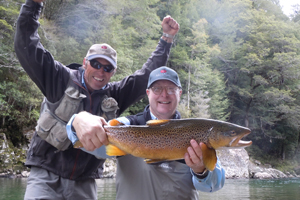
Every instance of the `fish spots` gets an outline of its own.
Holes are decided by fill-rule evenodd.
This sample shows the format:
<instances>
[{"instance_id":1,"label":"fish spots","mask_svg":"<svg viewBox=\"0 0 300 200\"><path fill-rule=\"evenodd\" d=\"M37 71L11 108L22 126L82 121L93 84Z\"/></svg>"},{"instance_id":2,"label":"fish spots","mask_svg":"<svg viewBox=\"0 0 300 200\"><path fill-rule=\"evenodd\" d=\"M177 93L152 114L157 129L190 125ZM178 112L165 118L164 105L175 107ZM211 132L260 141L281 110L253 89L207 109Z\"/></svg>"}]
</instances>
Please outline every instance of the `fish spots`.
<instances>
[{"instance_id":1,"label":"fish spots","mask_svg":"<svg viewBox=\"0 0 300 200\"><path fill-rule=\"evenodd\" d=\"M181 120L170 120L166 123L159 123L155 120L148 122L153 125L137 126L132 125L130 126L125 126L105 127L107 130L108 139L110 143L114 144L125 151L135 156L146 158L159 159L183 158L183 156L189 146L192 139L196 140L198 144L201 142L205 143L210 148L217 148L237 144L241 137L240 135L244 135L249 132L249 129L232 124L220 121L207 119L183 119Z\"/></svg>"}]
</instances>

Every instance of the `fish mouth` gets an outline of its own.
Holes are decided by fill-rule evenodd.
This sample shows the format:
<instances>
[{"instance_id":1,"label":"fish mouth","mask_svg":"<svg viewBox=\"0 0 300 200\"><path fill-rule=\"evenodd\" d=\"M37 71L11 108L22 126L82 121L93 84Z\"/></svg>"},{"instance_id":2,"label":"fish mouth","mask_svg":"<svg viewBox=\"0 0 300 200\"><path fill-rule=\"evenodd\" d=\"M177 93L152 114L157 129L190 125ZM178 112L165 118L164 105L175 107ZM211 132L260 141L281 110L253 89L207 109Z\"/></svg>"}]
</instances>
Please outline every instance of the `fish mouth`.
<instances>
[{"instance_id":1,"label":"fish mouth","mask_svg":"<svg viewBox=\"0 0 300 200\"><path fill-rule=\"evenodd\" d=\"M247 141L239 140L239 141L235 146L235 148L240 148L247 147L251 145L252 145L252 141Z\"/></svg>"},{"instance_id":2,"label":"fish mouth","mask_svg":"<svg viewBox=\"0 0 300 200\"><path fill-rule=\"evenodd\" d=\"M240 140L250 134L251 130L250 132L250 129L247 129L245 134L244 134L240 137L239 137L232 141L232 143L230 145L231 148L242 148L247 147L251 145L252 145L252 141L248 141Z\"/></svg>"},{"instance_id":3,"label":"fish mouth","mask_svg":"<svg viewBox=\"0 0 300 200\"><path fill-rule=\"evenodd\" d=\"M219 147L218 149L238 149L247 147L252 145L252 141L244 141L237 138L231 142L228 146Z\"/></svg>"},{"instance_id":4,"label":"fish mouth","mask_svg":"<svg viewBox=\"0 0 300 200\"><path fill-rule=\"evenodd\" d=\"M239 139L238 144L237 142L235 146L238 148L248 147L248 146L252 145L252 141L246 141L240 140L245 137L251 133L251 130L247 128L246 131L246 133L240 138Z\"/></svg>"}]
</instances>

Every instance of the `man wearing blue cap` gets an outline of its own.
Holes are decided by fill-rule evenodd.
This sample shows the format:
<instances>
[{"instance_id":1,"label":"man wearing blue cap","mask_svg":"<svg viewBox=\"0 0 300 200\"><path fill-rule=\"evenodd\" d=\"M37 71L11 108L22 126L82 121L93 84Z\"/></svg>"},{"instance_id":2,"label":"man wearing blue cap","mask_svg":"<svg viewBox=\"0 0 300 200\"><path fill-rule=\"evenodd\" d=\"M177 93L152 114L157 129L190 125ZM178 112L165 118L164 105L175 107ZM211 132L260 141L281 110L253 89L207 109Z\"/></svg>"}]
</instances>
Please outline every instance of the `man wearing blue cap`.
<instances>
[{"instance_id":1,"label":"man wearing blue cap","mask_svg":"<svg viewBox=\"0 0 300 200\"><path fill-rule=\"evenodd\" d=\"M148 164L141 158L128 155L117 157L117 163L116 186L117 191L116 200L157 200L161 199L170 200L198 200L199 196L197 190L204 192L214 192L219 190L224 186L225 178L225 171L221 166L219 159L214 170L210 171L206 170L203 163L201 147L204 143L199 144L194 140L190 140L191 146L188 147L184 159L172 161L166 161L152 164ZM176 110L182 93L182 87L177 73L173 70L164 66L151 71L149 78L146 91L149 99L149 104L141 113L131 116L116 118L122 125L145 125L148 120L163 119L181 119L180 113ZM97 157L103 156L98 151L90 152Z\"/></svg>"},{"instance_id":2,"label":"man wearing blue cap","mask_svg":"<svg viewBox=\"0 0 300 200\"><path fill-rule=\"evenodd\" d=\"M53 199L57 200L68 199L97 199L95 178L101 178L105 159L100 159L79 149L74 149L67 135L66 125L68 121L72 122L72 116L75 117L74 126L67 126L78 131L78 137L83 145L89 151L108 143L105 131L101 127L109 120L118 116L131 105L140 99L145 95L146 81L151 71L167 62L173 38L179 30L179 25L174 19L168 16L163 19L162 24L163 34L156 49L140 70L118 82L109 82L117 68L117 52L107 44L96 44L91 46L84 59L82 65L74 64L69 68L54 59L50 52L46 50L40 42L38 31L39 24L38 20L43 6L43 0L27 0L22 6L16 26L15 43L15 51L20 63L26 72L39 88L45 97L41 107L40 115L30 147L28 151L25 165L31 168L30 175L27 180L27 187L24 199ZM94 132L82 131L96 126L101 128ZM83 113L84 119L80 118L73 115L79 112ZM90 120L90 116L96 121Z\"/></svg>"},{"instance_id":3,"label":"man wearing blue cap","mask_svg":"<svg viewBox=\"0 0 300 200\"><path fill-rule=\"evenodd\" d=\"M157 200L161 199L170 200L199 200L197 190L204 192L213 192L222 188L225 181L225 171L221 166L218 159L215 169L211 171L206 170L202 160L202 153L200 145L206 145L203 143L197 144L196 140L191 140L191 146L186 150L185 159L173 161L168 161L151 164L147 164L144 160L144 158L140 158L129 155L118 157L117 162L117 173L116 177L117 195L116 200L137 200L141 199L146 200ZM149 104L142 113L131 116L116 118L121 124L132 125L145 125L148 120L161 119L180 119L180 114L176 109L178 105L182 91L180 80L176 72L168 67L161 67L154 70L150 73L146 92L149 100Z\"/></svg>"}]
</instances>

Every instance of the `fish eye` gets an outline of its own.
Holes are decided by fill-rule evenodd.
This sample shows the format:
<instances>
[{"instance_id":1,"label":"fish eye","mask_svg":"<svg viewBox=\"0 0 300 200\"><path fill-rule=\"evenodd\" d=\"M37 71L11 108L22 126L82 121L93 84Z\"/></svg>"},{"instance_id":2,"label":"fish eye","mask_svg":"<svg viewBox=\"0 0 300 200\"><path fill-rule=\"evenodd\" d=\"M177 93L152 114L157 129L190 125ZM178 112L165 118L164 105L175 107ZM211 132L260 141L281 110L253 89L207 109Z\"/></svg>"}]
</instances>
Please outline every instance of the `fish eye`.
<instances>
[{"instance_id":1,"label":"fish eye","mask_svg":"<svg viewBox=\"0 0 300 200\"><path fill-rule=\"evenodd\" d=\"M236 132L234 131L230 131L230 135L233 136L237 135L236 134Z\"/></svg>"}]
</instances>

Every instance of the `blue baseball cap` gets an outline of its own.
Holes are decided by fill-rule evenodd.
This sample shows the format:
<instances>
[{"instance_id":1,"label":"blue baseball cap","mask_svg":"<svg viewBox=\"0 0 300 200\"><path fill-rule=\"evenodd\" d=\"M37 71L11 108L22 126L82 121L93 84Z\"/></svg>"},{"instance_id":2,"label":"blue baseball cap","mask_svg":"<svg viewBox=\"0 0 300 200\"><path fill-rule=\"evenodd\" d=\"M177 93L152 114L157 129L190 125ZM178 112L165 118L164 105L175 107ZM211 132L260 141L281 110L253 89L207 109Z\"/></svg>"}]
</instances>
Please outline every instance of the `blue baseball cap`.
<instances>
[{"instance_id":1,"label":"blue baseball cap","mask_svg":"<svg viewBox=\"0 0 300 200\"><path fill-rule=\"evenodd\" d=\"M180 88L182 88L181 85L178 75L174 70L165 66L163 66L154 70L150 73L148 81L148 85L147 88L151 88L150 87L155 81L162 80L167 80L172 82L177 86Z\"/></svg>"}]
</instances>

